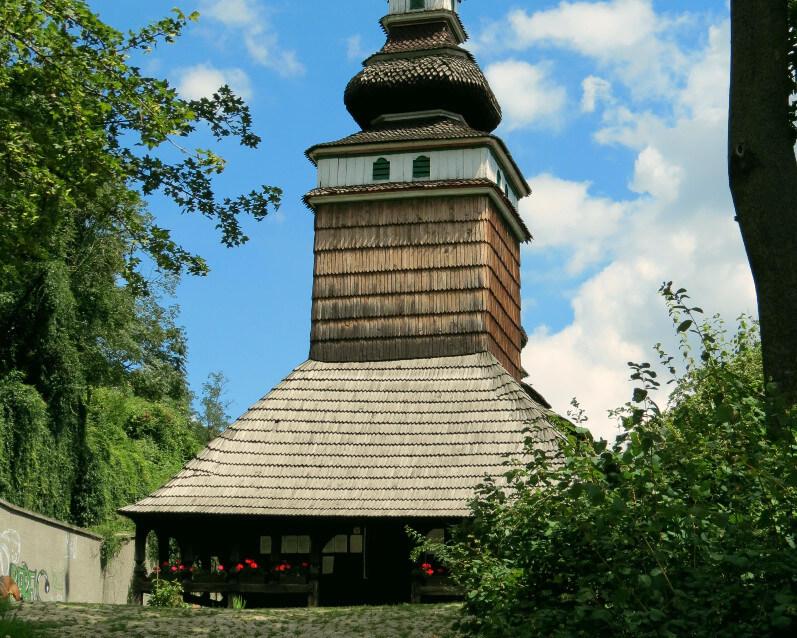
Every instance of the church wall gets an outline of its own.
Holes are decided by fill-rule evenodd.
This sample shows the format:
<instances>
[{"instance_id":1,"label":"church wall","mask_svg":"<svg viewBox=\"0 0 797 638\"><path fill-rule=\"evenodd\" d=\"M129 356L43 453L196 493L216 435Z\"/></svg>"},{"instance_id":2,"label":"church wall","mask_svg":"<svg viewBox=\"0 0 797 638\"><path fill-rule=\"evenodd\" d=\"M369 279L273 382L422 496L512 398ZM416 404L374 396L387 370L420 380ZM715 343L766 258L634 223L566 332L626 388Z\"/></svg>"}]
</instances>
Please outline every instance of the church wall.
<instances>
[{"instance_id":1,"label":"church wall","mask_svg":"<svg viewBox=\"0 0 797 638\"><path fill-rule=\"evenodd\" d=\"M316 214L315 268L311 338L311 358L324 361L382 360L456 355L491 351L513 375L519 378L521 338L519 245L502 222L501 215L487 195L325 204L319 205Z\"/></svg>"},{"instance_id":2,"label":"church wall","mask_svg":"<svg viewBox=\"0 0 797 638\"><path fill-rule=\"evenodd\" d=\"M421 155L429 156L431 168L429 180L470 179L488 179L497 183L499 169L504 175L508 174L506 169L501 169L499 161L489 148L476 148L429 151L415 151L410 153L377 154L346 157L324 158L318 160L318 187L333 187L359 185L378 183L373 178L373 163L381 157L390 161L390 182L403 182L420 181L413 177L413 161ZM514 207L518 206L518 199L513 189L509 188L507 194Z\"/></svg>"}]
</instances>

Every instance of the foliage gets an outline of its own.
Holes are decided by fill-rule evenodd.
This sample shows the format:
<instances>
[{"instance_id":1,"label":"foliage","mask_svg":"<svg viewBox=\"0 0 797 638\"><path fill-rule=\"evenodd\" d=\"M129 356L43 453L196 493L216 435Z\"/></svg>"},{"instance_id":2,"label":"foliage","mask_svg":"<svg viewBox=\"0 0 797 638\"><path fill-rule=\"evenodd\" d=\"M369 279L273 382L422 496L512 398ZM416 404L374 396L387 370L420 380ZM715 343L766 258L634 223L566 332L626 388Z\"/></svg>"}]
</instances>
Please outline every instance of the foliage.
<instances>
[{"instance_id":1,"label":"foliage","mask_svg":"<svg viewBox=\"0 0 797 638\"><path fill-rule=\"evenodd\" d=\"M176 39L194 16L180 13L125 35L102 23L83 0L7 0L0 4L0 334L0 496L26 507L82 525L112 524L117 507L141 496L173 473L204 441L203 431L194 424L185 373L186 338L176 322L177 310L161 303L183 273L205 274L208 264L174 241L144 204L143 197L160 191L183 211L213 219L227 247L246 242L240 216L262 219L279 202L280 190L266 185L238 198L218 198L212 184L225 162L208 149L191 149L190 136L204 126L216 141L234 136L249 149L258 146L248 107L225 86L207 100L183 101L165 80L146 77L130 61Z\"/></svg>"},{"instance_id":2,"label":"foliage","mask_svg":"<svg viewBox=\"0 0 797 638\"><path fill-rule=\"evenodd\" d=\"M12 612L13 603L7 598L0 598L0 637L27 638L34 638L40 634L28 623L18 619L16 613Z\"/></svg>"},{"instance_id":3,"label":"foliage","mask_svg":"<svg viewBox=\"0 0 797 638\"><path fill-rule=\"evenodd\" d=\"M219 436L229 425L231 418L228 412L230 404L224 397L228 380L222 372L214 372L209 375L207 380L203 385L200 400L201 410L198 416L199 420L206 429L209 439Z\"/></svg>"},{"instance_id":4,"label":"foliage","mask_svg":"<svg viewBox=\"0 0 797 638\"><path fill-rule=\"evenodd\" d=\"M675 387L668 407L661 410L652 397L659 386L658 374L650 364L631 364L634 399L617 412L624 429L613 445L591 439L581 427L561 445L561 454L551 457L532 449L529 463L512 468L506 475L507 484L487 483L473 504L473 522L459 529L455 543L420 547L435 552L451 570L454 579L468 590L463 627L468 635L484 637L669 636L709 637L725 635L752 637L791 635L797 623L797 553L795 544L797 499L797 421L794 414L779 407L779 431L789 432L786 440L773 440L766 414L773 411L761 382L760 346L755 325L742 318L737 332L729 338L719 318L700 320L701 309L688 307L685 291L661 288L679 335L686 371L678 376L673 359L658 346L662 364ZM577 427L584 416L576 414Z\"/></svg>"},{"instance_id":5,"label":"foliage","mask_svg":"<svg viewBox=\"0 0 797 638\"><path fill-rule=\"evenodd\" d=\"M158 579L153 582L152 590L148 602L148 606L159 608L184 608L188 606L183 600L183 596L184 592L182 582L175 580L174 581Z\"/></svg>"},{"instance_id":6,"label":"foliage","mask_svg":"<svg viewBox=\"0 0 797 638\"><path fill-rule=\"evenodd\" d=\"M231 598L232 609L237 610L244 610L246 607L246 600L242 596L238 595L233 595Z\"/></svg>"},{"instance_id":7,"label":"foliage","mask_svg":"<svg viewBox=\"0 0 797 638\"><path fill-rule=\"evenodd\" d=\"M179 471L183 464L193 456L203 443L202 434L199 427L187 419L185 406L164 401L154 402L117 389L101 388L94 391L89 409L87 429L87 464L80 499L75 502L82 519L93 525L111 519L120 503L130 503L157 488Z\"/></svg>"}]
</instances>

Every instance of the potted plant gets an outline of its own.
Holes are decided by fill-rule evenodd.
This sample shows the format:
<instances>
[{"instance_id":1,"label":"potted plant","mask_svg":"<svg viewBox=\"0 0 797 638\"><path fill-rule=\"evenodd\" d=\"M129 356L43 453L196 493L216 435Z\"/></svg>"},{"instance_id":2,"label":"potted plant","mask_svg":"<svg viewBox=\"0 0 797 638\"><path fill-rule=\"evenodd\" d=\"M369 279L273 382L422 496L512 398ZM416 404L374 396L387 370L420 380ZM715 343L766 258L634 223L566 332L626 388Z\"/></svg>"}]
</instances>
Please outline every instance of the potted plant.
<instances>
[{"instance_id":1,"label":"potted plant","mask_svg":"<svg viewBox=\"0 0 797 638\"><path fill-rule=\"evenodd\" d=\"M272 572L277 576L278 580L281 584L303 584L307 583L309 575L311 571L311 565L309 561L304 560L292 562L284 560L272 568Z\"/></svg>"},{"instance_id":2,"label":"potted plant","mask_svg":"<svg viewBox=\"0 0 797 638\"><path fill-rule=\"evenodd\" d=\"M249 583L261 583L265 582L266 575L266 571L262 566L252 559L247 558L242 561L231 568L233 574L237 576L240 582Z\"/></svg>"}]
</instances>

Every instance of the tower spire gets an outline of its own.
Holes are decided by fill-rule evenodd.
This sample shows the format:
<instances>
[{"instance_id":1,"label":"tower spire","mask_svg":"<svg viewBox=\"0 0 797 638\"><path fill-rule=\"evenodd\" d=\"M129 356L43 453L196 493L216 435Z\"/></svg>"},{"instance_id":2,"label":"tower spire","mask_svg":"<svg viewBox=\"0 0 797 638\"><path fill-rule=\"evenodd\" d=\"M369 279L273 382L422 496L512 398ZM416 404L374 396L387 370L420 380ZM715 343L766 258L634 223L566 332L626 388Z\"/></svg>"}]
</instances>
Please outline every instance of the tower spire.
<instances>
[{"instance_id":1,"label":"tower spire","mask_svg":"<svg viewBox=\"0 0 797 638\"><path fill-rule=\"evenodd\" d=\"M389 13L380 21L388 39L380 51L365 60L363 70L352 79L346 89L344 99L347 109L363 130L368 130L387 116L416 114L420 117L442 111L457 114L474 129L489 132L495 129L501 121L501 110L493 93L472 55L460 46L468 37L456 11L457 0L389 0Z\"/></svg>"}]
</instances>

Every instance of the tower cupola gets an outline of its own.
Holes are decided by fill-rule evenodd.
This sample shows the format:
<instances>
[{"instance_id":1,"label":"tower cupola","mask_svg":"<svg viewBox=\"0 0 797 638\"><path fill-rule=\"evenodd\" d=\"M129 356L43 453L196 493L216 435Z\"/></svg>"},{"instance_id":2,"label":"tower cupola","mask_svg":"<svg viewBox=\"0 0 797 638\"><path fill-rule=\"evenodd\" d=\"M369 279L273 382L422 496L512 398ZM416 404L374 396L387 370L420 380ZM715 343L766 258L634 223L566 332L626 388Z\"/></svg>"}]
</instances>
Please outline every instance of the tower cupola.
<instances>
[{"instance_id":1,"label":"tower cupola","mask_svg":"<svg viewBox=\"0 0 797 638\"><path fill-rule=\"evenodd\" d=\"M432 10L446 10L454 12L459 0L389 0L389 14L401 14L415 11Z\"/></svg>"},{"instance_id":2,"label":"tower cupola","mask_svg":"<svg viewBox=\"0 0 797 638\"><path fill-rule=\"evenodd\" d=\"M437 111L451 112L461 117L474 129L489 132L495 129L501 121L501 110L493 93L472 55L460 46L468 37L456 11L457 0L389 0L389 14L380 20L388 39L381 51L365 60L363 70L350 81L344 95L345 104L352 116L363 129L372 128L386 117L423 115Z\"/></svg>"}]
</instances>

